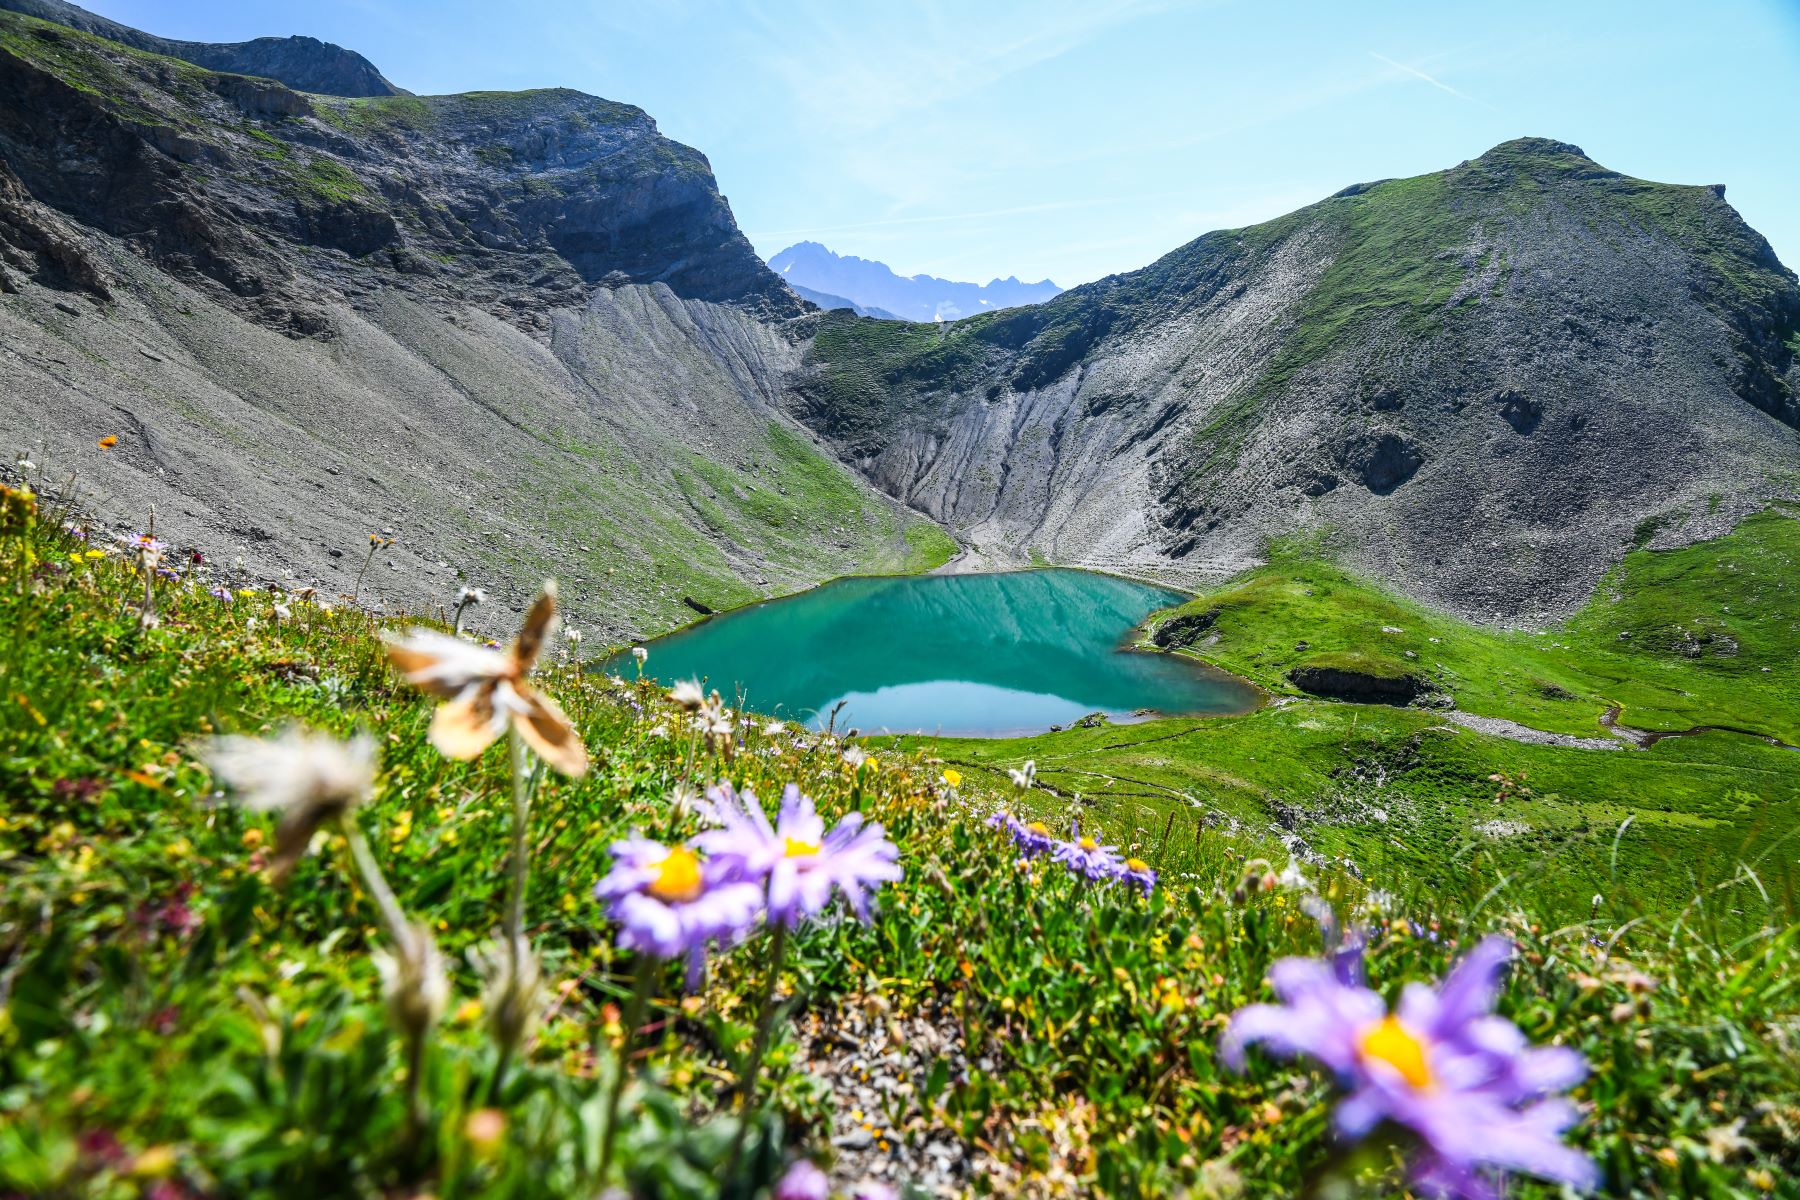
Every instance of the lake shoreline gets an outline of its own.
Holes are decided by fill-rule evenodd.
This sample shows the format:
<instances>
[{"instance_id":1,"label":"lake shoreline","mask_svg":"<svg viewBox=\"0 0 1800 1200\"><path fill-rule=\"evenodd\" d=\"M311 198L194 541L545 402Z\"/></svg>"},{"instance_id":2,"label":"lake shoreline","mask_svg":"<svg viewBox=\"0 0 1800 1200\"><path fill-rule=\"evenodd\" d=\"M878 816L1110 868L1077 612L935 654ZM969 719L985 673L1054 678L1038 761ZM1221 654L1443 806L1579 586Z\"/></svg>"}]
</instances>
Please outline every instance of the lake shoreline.
<instances>
[{"instance_id":1,"label":"lake shoreline","mask_svg":"<svg viewBox=\"0 0 1800 1200\"><path fill-rule=\"evenodd\" d=\"M980 737L995 740L1032 736L1097 715L1120 726L1150 719L1245 715L1267 705L1267 691L1212 664L1142 644L1137 635L1145 620L1190 598L1180 589L1084 568L1036 567L1015 571L846 576L805 590L707 615L644 643L650 656L645 674L666 682L703 677L709 687L749 697L742 708L808 723L825 722L834 707L848 706L850 715L836 722L899 735ZM629 649L599 660L603 670L630 675Z\"/></svg>"}]
</instances>

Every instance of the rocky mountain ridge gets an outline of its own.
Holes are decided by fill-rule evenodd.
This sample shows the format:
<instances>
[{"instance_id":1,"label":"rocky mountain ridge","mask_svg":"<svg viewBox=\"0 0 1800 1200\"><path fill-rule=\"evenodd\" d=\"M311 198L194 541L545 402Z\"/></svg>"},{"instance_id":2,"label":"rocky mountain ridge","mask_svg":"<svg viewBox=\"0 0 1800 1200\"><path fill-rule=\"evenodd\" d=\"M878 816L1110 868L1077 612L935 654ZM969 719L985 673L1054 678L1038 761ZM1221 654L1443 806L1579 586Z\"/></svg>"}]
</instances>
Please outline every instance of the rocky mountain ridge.
<instances>
[{"instance_id":1,"label":"rocky mountain ridge","mask_svg":"<svg viewBox=\"0 0 1800 1200\"><path fill-rule=\"evenodd\" d=\"M857 315L886 320L901 320L898 316L883 309L859 304L847 298L824 292L787 280L788 285L797 295L820 308L828 310L849 310Z\"/></svg>"},{"instance_id":2,"label":"rocky mountain ridge","mask_svg":"<svg viewBox=\"0 0 1800 1200\"><path fill-rule=\"evenodd\" d=\"M446 603L466 581L515 606L543 574L563 578L574 623L609 639L641 634L726 606L848 572L893 569L913 560L909 529L929 527L824 454L776 402L797 364L810 309L767 270L739 232L701 154L663 138L642 110L566 91L346 99L301 94L269 80L221 74L18 14L0 13L0 430L9 444L92 483L106 516L141 526L155 506L159 535L260 576L350 594L371 533L396 540L373 563L361 599L425 610Z\"/></svg>"},{"instance_id":3,"label":"rocky mountain ridge","mask_svg":"<svg viewBox=\"0 0 1800 1200\"><path fill-rule=\"evenodd\" d=\"M92 228L126 239L150 260L256 320L301 336L330 336L324 305L388 287L513 313L542 332L553 309L582 301L587 286L663 282L685 297L746 304L773 316L797 316L806 307L765 269L736 226L702 154L662 137L643 110L566 91L345 99L304 95L271 81L198 69L55 25L0 12L0 146L8 167L37 199Z\"/></svg>"},{"instance_id":4,"label":"rocky mountain ridge","mask_svg":"<svg viewBox=\"0 0 1800 1200\"><path fill-rule=\"evenodd\" d=\"M0 0L0 8L73 28L145 52L181 60L213 71L270 78L298 91L352 97L407 94L388 81L366 58L342 47L306 36L264 37L238 43L204 43L162 38L118 23L61 0Z\"/></svg>"}]
</instances>

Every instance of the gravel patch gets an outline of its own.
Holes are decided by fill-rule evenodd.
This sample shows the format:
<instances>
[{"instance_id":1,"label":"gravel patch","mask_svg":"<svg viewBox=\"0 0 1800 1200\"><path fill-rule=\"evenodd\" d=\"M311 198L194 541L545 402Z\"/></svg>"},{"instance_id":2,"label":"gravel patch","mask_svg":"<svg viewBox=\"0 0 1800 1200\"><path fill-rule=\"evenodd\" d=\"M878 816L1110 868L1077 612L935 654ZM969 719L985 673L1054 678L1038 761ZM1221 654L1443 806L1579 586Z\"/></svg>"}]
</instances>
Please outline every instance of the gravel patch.
<instances>
[{"instance_id":1,"label":"gravel patch","mask_svg":"<svg viewBox=\"0 0 1800 1200\"><path fill-rule=\"evenodd\" d=\"M830 1176L845 1190L871 1178L934 1196L958 1196L978 1177L992 1175L999 1166L986 1153L964 1143L956 1131L937 1123L921 1095L937 1063L944 1062L951 1085L969 1078L961 1029L947 1001L934 1003L915 1015L895 1015L884 998L866 997L830 1012L812 1011L803 1021L800 1040L808 1071L833 1094L833 1122L829 1139L836 1153ZM974 1064L983 1071L995 1069L992 1060Z\"/></svg>"},{"instance_id":2,"label":"gravel patch","mask_svg":"<svg viewBox=\"0 0 1800 1200\"><path fill-rule=\"evenodd\" d=\"M1476 731L1528 744L1550 745L1593 750L1615 750L1623 748L1630 744L1613 737L1596 737L1588 738L1539 730L1505 719L1481 716L1465 712L1452 710L1440 714L1443 719Z\"/></svg>"}]
</instances>

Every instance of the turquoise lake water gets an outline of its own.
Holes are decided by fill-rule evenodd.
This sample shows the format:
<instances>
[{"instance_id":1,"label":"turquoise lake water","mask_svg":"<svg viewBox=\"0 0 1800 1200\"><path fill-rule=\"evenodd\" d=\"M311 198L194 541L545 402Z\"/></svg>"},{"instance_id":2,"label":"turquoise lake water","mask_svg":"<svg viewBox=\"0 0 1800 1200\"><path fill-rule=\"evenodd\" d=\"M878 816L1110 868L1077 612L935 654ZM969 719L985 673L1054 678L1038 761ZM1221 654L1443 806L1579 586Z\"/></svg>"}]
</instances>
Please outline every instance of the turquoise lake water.
<instances>
[{"instance_id":1,"label":"turquoise lake water","mask_svg":"<svg viewBox=\"0 0 1800 1200\"><path fill-rule=\"evenodd\" d=\"M865 734L913 732L960 736L1006 736L1041 732L1099 710L1118 721L1147 708L1169 716L1247 711L1259 701L1251 686L1186 658L1120 649L1128 633L1148 614L1185 598L1161 588L1077 570L1049 569L999 574L843 579L791 597L730 612L649 643L646 674L666 683L696 677L734 703L741 691L747 709L821 726L835 704L844 703L836 728L857 727ZM629 677L636 670L628 655L607 667Z\"/></svg>"}]
</instances>

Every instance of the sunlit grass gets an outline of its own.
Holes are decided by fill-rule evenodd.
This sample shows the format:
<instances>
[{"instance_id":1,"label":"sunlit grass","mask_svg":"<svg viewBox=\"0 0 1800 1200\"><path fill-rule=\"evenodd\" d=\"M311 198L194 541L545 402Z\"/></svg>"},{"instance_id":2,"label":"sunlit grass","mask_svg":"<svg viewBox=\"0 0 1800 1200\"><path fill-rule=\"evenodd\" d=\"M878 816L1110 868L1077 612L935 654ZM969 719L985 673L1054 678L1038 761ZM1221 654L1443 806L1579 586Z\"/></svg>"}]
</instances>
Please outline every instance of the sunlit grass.
<instances>
[{"instance_id":1,"label":"sunlit grass","mask_svg":"<svg viewBox=\"0 0 1800 1200\"><path fill-rule=\"evenodd\" d=\"M0 908L0 1188L30 1195L430 1195L597 1194L610 1177L640 1195L715 1195L740 1127L728 1096L752 1060L765 957L754 946L714 955L703 986L685 997L678 965L658 972L636 1040L613 1167L603 1170L606 1102L626 1030L633 961L590 889L611 867L610 844L634 828L668 840L698 828L669 798L678 787L719 778L768 798L797 783L831 821L857 810L886 826L906 874L879 894L872 922L814 922L796 933L774 986L806 1019L776 1025L762 1054L764 1090L729 1195L751 1196L802 1154L829 1163L838 1080L812 1074L809 1024L856 1012L929 1017L971 1066L907 1079L875 1117L890 1144L950 1129L981 1162L962 1182L973 1192L1292 1195L1331 1161L1329 1086L1312 1072L1255 1059L1244 1077L1221 1068L1216 1040L1233 1010L1262 998L1273 959L1320 949L1305 893L1264 882L1255 836L1124 808L1125 797L1082 808L1083 831L1160 870L1154 890L1092 885L1045 859L1022 867L988 815L1021 802L1060 832L1071 811L1070 748L1176 732L1167 725L1076 731L1031 743L882 748L860 762L805 731L754 720L707 744L655 687L583 672L565 645L533 677L580 731L591 766L579 779L545 773L531 802L523 926L543 964L545 1011L495 1095L498 1055L482 1010L483 975L466 956L505 921L511 855L512 760L498 750L462 763L430 747L433 707L391 673L372 617L303 600L189 577L158 588L159 624L142 627L140 577L123 556L11 518L0 544L0 858L7 880ZM1754 1196L1784 1188L1800 1103L1793 903L1758 874L1712 870L1671 905L1624 869L1597 902L1492 855L1432 851L1361 862L1364 878L1310 868L1319 896L1370 933L1370 972L1384 989L1441 975L1482 933L1506 932L1521 948L1498 1005L1533 1041L1573 1046L1592 1065L1572 1143L1597 1159L1613 1194ZM341 738L367 729L380 744L381 774L355 817L399 902L442 946L450 993L420 1082L424 1134L409 1140L404 1039L391 1032L375 963L381 920L330 832L280 890L266 876L274 825L227 802L197 754L203 738L228 732L267 737L295 720ZM1344 705L1208 724L1234 732L1188 760L1231 789L1257 759L1364 755ZM1363 1191L1399 1190L1396 1160L1378 1155L1353 1165ZM1640 852L1608 822L1621 864ZM1023 792L1003 772L1038 760ZM1393 712L1406 736L1429 715ZM1518 1181L1509 1195L1550 1194Z\"/></svg>"}]
</instances>

